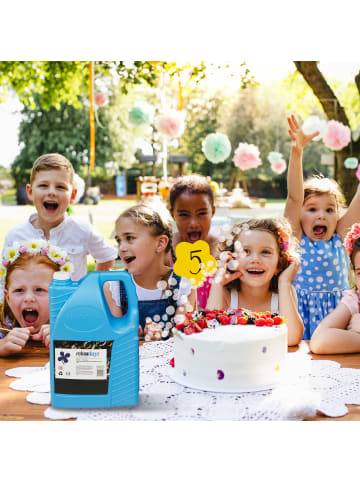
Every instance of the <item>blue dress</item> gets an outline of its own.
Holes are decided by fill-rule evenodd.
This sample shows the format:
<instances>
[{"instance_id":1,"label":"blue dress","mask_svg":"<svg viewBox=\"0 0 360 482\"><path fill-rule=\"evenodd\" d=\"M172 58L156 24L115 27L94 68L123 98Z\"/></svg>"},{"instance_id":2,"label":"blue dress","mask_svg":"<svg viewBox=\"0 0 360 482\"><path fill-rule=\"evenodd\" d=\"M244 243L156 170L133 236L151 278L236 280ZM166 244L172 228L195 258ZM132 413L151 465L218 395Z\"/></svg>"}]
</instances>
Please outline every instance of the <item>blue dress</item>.
<instances>
[{"instance_id":1,"label":"blue dress","mask_svg":"<svg viewBox=\"0 0 360 482\"><path fill-rule=\"evenodd\" d=\"M301 240L300 245L301 264L298 272L293 282L298 299L298 310L304 324L304 332L303 339L309 340L319 323L339 304L344 290L349 289L348 275L349 271L349 262L340 237L336 232L330 240L326 241L321 240L313 242L304 234Z\"/></svg>"}]
</instances>

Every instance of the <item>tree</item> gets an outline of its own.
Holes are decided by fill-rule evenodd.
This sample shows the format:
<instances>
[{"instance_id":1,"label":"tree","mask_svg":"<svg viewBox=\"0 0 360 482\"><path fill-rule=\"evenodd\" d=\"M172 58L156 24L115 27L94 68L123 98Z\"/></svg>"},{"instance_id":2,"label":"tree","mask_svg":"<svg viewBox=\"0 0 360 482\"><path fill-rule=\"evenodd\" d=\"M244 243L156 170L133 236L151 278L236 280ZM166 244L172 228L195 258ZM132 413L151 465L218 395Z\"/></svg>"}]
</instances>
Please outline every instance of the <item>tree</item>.
<instances>
[{"instance_id":1,"label":"tree","mask_svg":"<svg viewBox=\"0 0 360 482\"><path fill-rule=\"evenodd\" d=\"M84 108L77 109L72 105L61 102L59 110L54 107L44 110L41 105L41 99L36 94L34 98L35 108L25 105L22 111L23 118L20 124L19 133L19 138L22 148L11 167L11 173L15 181L15 186L20 187L29 182L32 165L36 158L46 153L58 152L66 156L72 163L76 172L80 172L84 177L89 160L88 155L90 141L88 109ZM104 129L96 129L96 139L95 143L97 166L103 166L112 156L112 148L105 119L101 119Z\"/></svg>"},{"instance_id":2,"label":"tree","mask_svg":"<svg viewBox=\"0 0 360 482\"><path fill-rule=\"evenodd\" d=\"M314 61L294 61L296 68L309 86L320 103L326 115L329 120L336 120L351 128L349 117L345 111L345 109L338 96L331 87L318 67L318 62ZM360 157L360 139L358 138L349 145L340 151L335 152L335 161L334 172L335 178L339 183L345 195L348 204L353 197L357 187L357 183L354 178L354 170L344 168L344 161L348 156ZM356 108L359 113L360 77L360 71L355 77L354 81L357 88L357 103Z\"/></svg>"}]
</instances>

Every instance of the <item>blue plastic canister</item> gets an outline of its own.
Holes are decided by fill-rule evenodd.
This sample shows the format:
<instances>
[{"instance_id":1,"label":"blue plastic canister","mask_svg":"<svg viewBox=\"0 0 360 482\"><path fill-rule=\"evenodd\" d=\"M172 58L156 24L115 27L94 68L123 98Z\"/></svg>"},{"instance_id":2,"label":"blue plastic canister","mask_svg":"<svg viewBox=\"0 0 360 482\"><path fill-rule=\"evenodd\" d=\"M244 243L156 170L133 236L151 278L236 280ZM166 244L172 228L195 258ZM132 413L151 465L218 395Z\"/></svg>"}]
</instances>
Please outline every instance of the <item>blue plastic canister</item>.
<instances>
[{"instance_id":1,"label":"blue plastic canister","mask_svg":"<svg viewBox=\"0 0 360 482\"><path fill-rule=\"evenodd\" d=\"M139 324L138 303L135 286L128 272L122 271L89 272L81 281L74 282L62 272L56 272L49 288L50 320L50 346L51 402L54 407L83 408L94 407L130 406L138 404L139 380L139 347L138 328ZM103 284L107 281L121 281L124 285L128 300L128 310L122 318L114 317L110 311L103 293Z\"/></svg>"}]
</instances>

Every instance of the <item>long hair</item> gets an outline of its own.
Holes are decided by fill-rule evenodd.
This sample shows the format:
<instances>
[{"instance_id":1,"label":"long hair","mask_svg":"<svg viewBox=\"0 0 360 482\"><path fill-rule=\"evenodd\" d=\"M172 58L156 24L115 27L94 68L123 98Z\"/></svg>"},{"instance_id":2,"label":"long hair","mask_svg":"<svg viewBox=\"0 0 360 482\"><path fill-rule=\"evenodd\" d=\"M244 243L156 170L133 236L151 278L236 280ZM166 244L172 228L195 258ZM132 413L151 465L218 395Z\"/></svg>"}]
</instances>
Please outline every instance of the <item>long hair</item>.
<instances>
[{"instance_id":1,"label":"long hair","mask_svg":"<svg viewBox=\"0 0 360 482\"><path fill-rule=\"evenodd\" d=\"M257 230L267 232L273 235L276 241L279 252L279 258L278 265L279 273L275 274L271 280L269 289L274 292L278 292L278 280L279 274L289 266L290 262L289 258L297 255L297 240L292 234L292 230L290 224L286 218L281 217L279 218L254 218L237 223L232 227L229 239L218 244L219 254L224 251L235 252L235 244L241 231L252 230ZM229 290L233 288L240 292L241 287L241 283L240 279L236 279L224 286ZM287 233L287 243L283 242L284 233Z\"/></svg>"},{"instance_id":2,"label":"long hair","mask_svg":"<svg viewBox=\"0 0 360 482\"><path fill-rule=\"evenodd\" d=\"M58 265L47 256L39 253L27 253L22 254L8 266L5 279L4 288L7 290L11 282L11 276L13 272L17 269L21 269L26 270L31 264L42 265L51 268L54 272L60 270L60 266ZM5 328L9 327L13 328L16 326L17 322L9 306L5 297L0 309L0 318L1 326Z\"/></svg>"}]
</instances>

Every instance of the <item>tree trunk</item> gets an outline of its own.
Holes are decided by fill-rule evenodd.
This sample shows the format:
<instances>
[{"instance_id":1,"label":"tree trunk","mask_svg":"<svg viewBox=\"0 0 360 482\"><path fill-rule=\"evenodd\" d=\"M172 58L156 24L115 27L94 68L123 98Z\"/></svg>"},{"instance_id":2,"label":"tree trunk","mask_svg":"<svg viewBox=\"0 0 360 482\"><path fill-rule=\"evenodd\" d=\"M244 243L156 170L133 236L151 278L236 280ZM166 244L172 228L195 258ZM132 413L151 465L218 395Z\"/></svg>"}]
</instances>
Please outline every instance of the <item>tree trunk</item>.
<instances>
[{"instance_id":1,"label":"tree trunk","mask_svg":"<svg viewBox=\"0 0 360 482\"><path fill-rule=\"evenodd\" d=\"M294 61L296 67L312 90L322 106L325 113L329 120L336 120L351 128L350 124L344 109L341 105L335 94L327 83L322 73L318 68L316 61ZM355 175L355 170L344 168L344 162L347 157L355 157L360 158L360 140L356 140L340 151L335 152L335 156L334 177L341 187L348 205L350 203L357 189L358 181ZM355 77L355 82L360 93L360 79L359 74Z\"/></svg>"}]
</instances>

